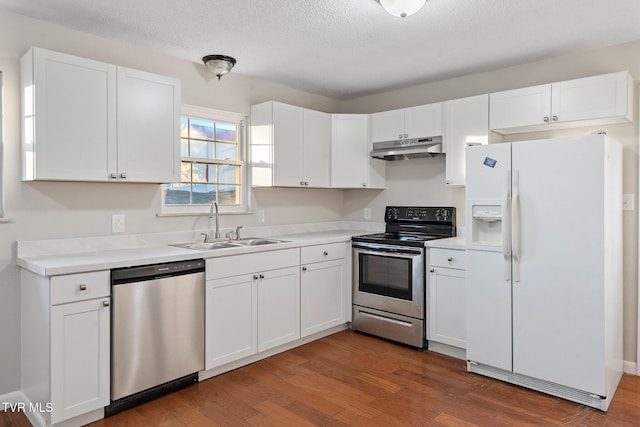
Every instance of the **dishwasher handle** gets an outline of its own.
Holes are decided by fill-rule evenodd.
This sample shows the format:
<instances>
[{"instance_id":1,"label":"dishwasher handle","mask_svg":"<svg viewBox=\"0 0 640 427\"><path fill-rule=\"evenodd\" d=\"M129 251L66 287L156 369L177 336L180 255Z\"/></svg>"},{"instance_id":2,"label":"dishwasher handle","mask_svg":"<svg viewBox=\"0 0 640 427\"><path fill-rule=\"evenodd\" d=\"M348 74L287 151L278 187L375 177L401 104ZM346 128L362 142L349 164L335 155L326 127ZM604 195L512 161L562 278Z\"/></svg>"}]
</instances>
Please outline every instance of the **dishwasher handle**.
<instances>
[{"instance_id":1,"label":"dishwasher handle","mask_svg":"<svg viewBox=\"0 0 640 427\"><path fill-rule=\"evenodd\" d=\"M155 279L164 277L177 276L201 272L205 272L205 263L204 259L195 259L197 260L182 261L131 267L116 269L111 270L111 281L112 285L116 285Z\"/></svg>"}]
</instances>

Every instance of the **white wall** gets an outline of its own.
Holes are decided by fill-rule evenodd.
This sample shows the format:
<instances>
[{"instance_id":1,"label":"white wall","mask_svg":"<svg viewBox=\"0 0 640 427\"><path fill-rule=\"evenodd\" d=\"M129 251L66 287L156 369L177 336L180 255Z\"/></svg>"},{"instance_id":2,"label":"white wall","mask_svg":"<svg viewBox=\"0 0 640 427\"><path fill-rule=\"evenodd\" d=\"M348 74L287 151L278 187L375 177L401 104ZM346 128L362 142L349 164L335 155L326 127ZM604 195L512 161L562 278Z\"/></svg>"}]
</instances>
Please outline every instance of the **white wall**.
<instances>
[{"instance_id":1,"label":"white wall","mask_svg":"<svg viewBox=\"0 0 640 427\"><path fill-rule=\"evenodd\" d=\"M369 112L402 107L542 83L627 69L640 78L640 42L508 68L347 101L339 101L291 89L284 86L247 78L233 72L219 81L204 71L202 65L169 57L141 48L107 40L16 15L0 12L0 67L4 80L4 172L7 215L14 220L8 224L0 224L0 368L0 395L19 389L19 272L15 265L15 241L22 240L104 235L110 234L110 214L125 213L127 234L208 228L208 217L159 218L160 195L158 185L67 183L21 183L20 178L20 141L18 59L33 45L176 77L182 79L183 103L248 114L250 105L271 99L328 112ZM266 225L362 218L363 207L372 207L373 220L380 221L386 204L453 205L457 207L459 225L463 225L464 189L446 187L444 183L444 159L437 158L387 163L387 190L254 189L252 193L254 207L266 210ZM625 360L635 361L637 300L637 207L635 212L625 213L625 331ZM607 127L607 131L625 144L624 182L625 192L637 195L637 165L638 123ZM221 227L258 224L256 215L222 216Z\"/></svg>"}]
</instances>

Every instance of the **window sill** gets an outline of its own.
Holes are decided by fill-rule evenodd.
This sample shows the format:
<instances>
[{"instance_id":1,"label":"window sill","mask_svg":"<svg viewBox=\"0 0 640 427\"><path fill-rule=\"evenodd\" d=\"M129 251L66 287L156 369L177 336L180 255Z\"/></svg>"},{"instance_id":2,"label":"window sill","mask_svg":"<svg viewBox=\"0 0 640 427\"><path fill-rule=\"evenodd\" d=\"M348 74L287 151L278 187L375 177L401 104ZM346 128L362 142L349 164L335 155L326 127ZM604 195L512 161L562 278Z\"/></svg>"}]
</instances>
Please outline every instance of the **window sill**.
<instances>
[{"instance_id":1,"label":"window sill","mask_svg":"<svg viewBox=\"0 0 640 427\"><path fill-rule=\"evenodd\" d=\"M182 213L157 213L156 216L159 217L183 217L206 216L210 216L209 212L186 212ZM231 211L227 212L221 211L220 210L219 215L249 215L254 214L254 211Z\"/></svg>"}]
</instances>

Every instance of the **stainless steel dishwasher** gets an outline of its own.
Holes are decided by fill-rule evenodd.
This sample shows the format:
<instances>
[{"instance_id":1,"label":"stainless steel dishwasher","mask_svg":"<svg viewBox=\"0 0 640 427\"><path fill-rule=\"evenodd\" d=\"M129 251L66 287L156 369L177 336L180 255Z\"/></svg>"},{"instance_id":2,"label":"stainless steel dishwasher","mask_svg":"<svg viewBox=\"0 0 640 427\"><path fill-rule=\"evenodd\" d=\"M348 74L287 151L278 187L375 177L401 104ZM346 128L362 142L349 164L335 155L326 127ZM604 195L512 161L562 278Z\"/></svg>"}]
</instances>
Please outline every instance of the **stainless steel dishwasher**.
<instances>
[{"instance_id":1,"label":"stainless steel dishwasher","mask_svg":"<svg viewBox=\"0 0 640 427\"><path fill-rule=\"evenodd\" d=\"M105 415L111 415L197 381L197 372L204 369L204 307L205 264L203 259L118 269L112 270L111 277L112 292L111 345L111 403L105 410Z\"/></svg>"}]
</instances>

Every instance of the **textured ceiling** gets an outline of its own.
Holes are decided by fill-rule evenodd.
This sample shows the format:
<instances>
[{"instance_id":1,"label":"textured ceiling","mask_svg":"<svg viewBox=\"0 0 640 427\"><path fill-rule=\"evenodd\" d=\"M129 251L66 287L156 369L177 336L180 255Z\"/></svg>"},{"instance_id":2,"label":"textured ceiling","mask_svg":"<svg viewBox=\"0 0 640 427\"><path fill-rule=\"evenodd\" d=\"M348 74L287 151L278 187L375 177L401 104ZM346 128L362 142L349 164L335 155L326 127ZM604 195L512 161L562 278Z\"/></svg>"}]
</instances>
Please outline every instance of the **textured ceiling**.
<instances>
[{"instance_id":1,"label":"textured ceiling","mask_svg":"<svg viewBox=\"0 0 640 427\"><path fill-rule=\"evenodd\" d=\"M543 58L612 45L640 39L640 0L428 0L424 8L415 15L402 19L387 14L375 0L78 0L0 0L0 8L108 38L131 43L195 62L201 62L201 57L208 54L223 54L234 56L238 62L232 73L270 80L303 90L339 99L346 99L427 82L529 62Z\"/></svg>"}]
</instances>

